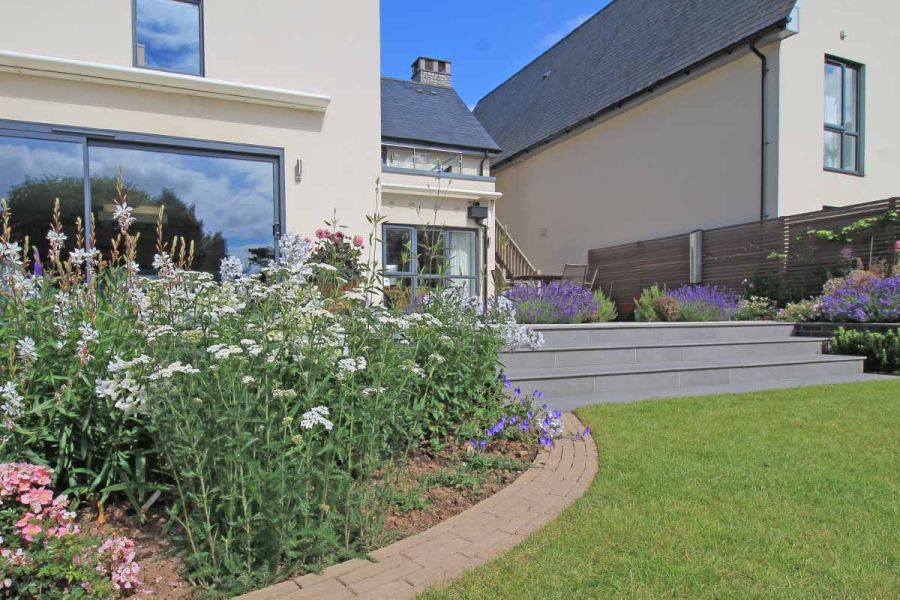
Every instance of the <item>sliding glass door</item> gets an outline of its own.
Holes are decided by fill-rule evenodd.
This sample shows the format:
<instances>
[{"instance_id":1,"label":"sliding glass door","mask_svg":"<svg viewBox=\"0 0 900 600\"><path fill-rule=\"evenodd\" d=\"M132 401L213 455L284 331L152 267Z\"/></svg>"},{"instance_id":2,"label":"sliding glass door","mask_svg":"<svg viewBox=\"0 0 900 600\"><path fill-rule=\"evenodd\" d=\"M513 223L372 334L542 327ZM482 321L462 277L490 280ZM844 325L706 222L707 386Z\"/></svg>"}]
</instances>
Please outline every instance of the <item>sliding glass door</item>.
<instances>
[{"instance_id":1,"label":"sliding glass door","mask_svg":"<svg viewBox=\"0 0 900 600\"><path fill-rule=\"evenodd\" d=\"M163 206L164 241L170 245L175 237L194 245L194 269L215 272L226 255L238 256L249 272L257 271L275 256L277 227L280 220L280 155L218 149L206 141L193 147L185 140L158 139L138 135L136 140L125 134L84 135L47 132L6 128L0 122L0 196L8 199L12 213L13 236L20 241L26 236L45 256L46 236L55 199L59 198L67 237L66 248L71 251L75 247L74 222L78 216L85 222L89 214L95 226L96 246L106 254L116 233L114 218L117 175L122 171L128 204L134 208L135 228L141 234L137 261L144 272L150 271L156 244L156 222Z\"/></svg>"}]
</instances>

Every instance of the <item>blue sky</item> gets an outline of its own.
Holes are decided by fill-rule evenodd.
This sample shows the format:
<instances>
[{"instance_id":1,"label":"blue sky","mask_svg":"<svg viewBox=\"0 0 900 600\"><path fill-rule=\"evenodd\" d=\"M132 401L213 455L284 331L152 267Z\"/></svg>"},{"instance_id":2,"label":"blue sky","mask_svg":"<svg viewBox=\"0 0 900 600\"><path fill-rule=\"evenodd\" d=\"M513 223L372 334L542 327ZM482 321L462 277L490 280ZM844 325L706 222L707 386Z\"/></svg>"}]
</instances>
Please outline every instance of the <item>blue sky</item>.
<instances>
[{"instance_id":1,"label":"blue sky","mask_svg":"<svg viewBox=\"0 0 900 600\"><path fill-rule=\"evenodd\" d=\"M608 4L610 0L455 0L451 2L411 2L399 0L381 0L382 75L409 79L410 66L417 56L423 55L452 60L454 85L467 104L474 106L477 101L561 38L579 24Z\"/></svg>"}]
</instances>

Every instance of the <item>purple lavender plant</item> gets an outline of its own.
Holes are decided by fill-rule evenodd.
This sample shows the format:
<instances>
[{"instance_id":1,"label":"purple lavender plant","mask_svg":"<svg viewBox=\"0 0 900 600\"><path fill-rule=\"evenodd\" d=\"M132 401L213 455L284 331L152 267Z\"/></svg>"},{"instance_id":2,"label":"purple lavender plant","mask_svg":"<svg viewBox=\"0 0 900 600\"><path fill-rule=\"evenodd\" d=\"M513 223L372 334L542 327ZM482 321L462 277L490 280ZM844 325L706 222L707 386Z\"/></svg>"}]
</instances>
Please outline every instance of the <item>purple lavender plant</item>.
<instances>
[{"instance_id":1,"label":"purple lavender plant","mask_svg":"<svg viewBox=\"0 0 900 600\"><path fill-rule=\"evenodd\" d=\"M822 298L822 313L829 321L846 322L900 322L900 275L882 278L847 278L842 285L828 291Z\"/></svg>"},{"instance_id":2,"label":"purple lavender plant","mask_svg":"<svg viewBox=\"0 0 900 600\"><path fill-rule=\"evenodd\" d=\"M724 288L716 286L698 285L694 286L688 285L666 292L666 295L674 299L678 304L680 311L680 320L691 322L716 321L726 321L731 319L740 307L741 299L738 294Z\"/></svg>"},{"instance_id":3,"label":"purple lavender plant","mask_svg":"<svg viewBox=\"0 0 900 600\"><path fill-rule=\"evenodd\" d=\"M599 309L593 293L580 285L569 282L553 282L540 288L520 284L505 293L506 297L515 305L517 321L524 324L548 324L581 323L590 319Z\"/></svg>"}]
</instances>

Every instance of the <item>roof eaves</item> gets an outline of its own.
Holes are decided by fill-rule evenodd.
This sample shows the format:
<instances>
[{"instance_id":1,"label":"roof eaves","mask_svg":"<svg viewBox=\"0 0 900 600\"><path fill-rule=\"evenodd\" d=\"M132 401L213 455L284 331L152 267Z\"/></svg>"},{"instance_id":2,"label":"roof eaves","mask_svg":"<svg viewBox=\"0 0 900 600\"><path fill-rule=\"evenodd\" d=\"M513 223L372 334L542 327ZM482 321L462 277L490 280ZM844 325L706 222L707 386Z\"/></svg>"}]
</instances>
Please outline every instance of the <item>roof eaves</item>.
<instances>
[{"instance_id":1,"label":"roof eaves","mask_svg":"<svg viewBox=\"0 0 900 600\"><path fill-rule=\"evenodd\" d=\"M635 101L655 91L655 89L685 76L720 57L731 54L737 49L772 32L784 30L790 19L782 19L776 23L754 33L693 63L687 67L655 81L637 92L619 100L615 101L586 117L511 154L502 158L491 166L495 169L503 167L522 155L529 154L535 150L571 133L579 129L612 111L618 110ZM496 91L499 87L485 97L485 99Z\"/></svg>"}]
</instances>

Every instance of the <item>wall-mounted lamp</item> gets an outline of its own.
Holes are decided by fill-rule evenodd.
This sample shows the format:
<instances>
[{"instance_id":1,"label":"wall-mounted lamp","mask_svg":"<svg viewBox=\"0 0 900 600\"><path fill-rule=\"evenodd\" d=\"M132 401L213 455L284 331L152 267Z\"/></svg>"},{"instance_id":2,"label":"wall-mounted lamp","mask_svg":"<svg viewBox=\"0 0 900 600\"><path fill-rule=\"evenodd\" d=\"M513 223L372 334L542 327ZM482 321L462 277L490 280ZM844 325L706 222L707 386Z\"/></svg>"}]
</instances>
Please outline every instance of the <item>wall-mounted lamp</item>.
<instances>
[{"instance_id":1,"label":"wall-mounted lamp","mask_svg":"<svg viewBox=\"0 0 900 600\"><path fill-rule=\"evenodd\" d=\"M297 159L295 167L295 182L299 184L302 180L303 163L301 159Z\"/></svg>"},{"instance_id":2,"label":"wall-mounted lamp","mask_svg":"<svg viewBox=\"0 0 900 600\"><path fill-rule=\"evenodd\" d=\"M845 30L841 30L840 34L840 38L842 41L847 39L848 35L847 31Z\"/></svg>"},{"instance_id":3,"label":"wall-mounted lamp","mask_svg":"<svg viewBox=\"0 0 900 600\"><path fill-rule=\"evenodd\" d=\"M469 206L467 215L469 219L479 221L483 221L488 219L489 214L489 210L487 206L482 206L478 203Z\"/></svg>"}]
</instances>

